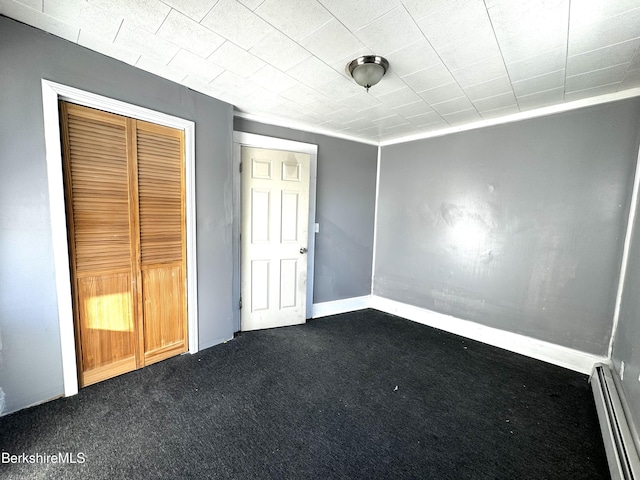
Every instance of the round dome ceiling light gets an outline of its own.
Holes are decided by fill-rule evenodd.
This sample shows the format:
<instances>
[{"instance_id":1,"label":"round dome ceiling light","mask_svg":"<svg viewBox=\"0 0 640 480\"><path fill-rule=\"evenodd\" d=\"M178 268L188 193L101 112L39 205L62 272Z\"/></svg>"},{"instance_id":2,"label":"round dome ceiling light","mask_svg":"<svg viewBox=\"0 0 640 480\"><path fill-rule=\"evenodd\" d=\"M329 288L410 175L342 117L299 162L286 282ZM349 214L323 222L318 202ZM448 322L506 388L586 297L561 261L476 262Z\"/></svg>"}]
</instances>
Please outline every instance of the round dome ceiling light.
<instances>
[{"instance_id":1,"label":"round dome ceiling light","mask_svg":"<svg viewBox=\"0 0 640 480\"><path fill-rule=\"evenodd\" d=\"M381 56L369 55L359 57L348 63L345 69L356 82L356 83L365 88L368 92L369 88L375 85L380 81L387 71L389 67L389 62Z\"/></svg>"}]
</instances>

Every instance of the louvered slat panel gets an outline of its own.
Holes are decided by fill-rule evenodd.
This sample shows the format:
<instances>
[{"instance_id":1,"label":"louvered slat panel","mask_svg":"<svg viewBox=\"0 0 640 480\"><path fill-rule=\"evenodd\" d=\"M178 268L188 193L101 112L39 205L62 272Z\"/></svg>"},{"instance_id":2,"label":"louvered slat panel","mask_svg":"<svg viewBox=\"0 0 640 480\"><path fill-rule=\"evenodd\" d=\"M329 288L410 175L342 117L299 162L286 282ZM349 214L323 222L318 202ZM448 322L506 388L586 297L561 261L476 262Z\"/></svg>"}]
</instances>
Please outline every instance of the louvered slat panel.
<instances>
[{"instance_id":1,"label":"louvered slat panel","mask_svg":"<svg viewBox=\"0 0 640 480\"><path fill-rule=\"evenodd\" d=\"M138 122L137 138L138 185L140 217L141 259L142 266L183 261L182 248L184 229L182 170L182 148L180 132L172 129L155 126L149 128L142 122Z\"/></svg>"},{"instance_id":2,"label":"louvered slat panel","mask_svg":"<svg viewBox=\"0 0 640 480\"><path fill-rule=\"evenodd\" d=\"M67 111L69 154L69 165L71 178L72 204L75 240L76 266L78 273L130 268L131 255L130 248L126 131L125 119L117 116L91 112L85 108L70 105Z\"/></svg>"}]
</instances>

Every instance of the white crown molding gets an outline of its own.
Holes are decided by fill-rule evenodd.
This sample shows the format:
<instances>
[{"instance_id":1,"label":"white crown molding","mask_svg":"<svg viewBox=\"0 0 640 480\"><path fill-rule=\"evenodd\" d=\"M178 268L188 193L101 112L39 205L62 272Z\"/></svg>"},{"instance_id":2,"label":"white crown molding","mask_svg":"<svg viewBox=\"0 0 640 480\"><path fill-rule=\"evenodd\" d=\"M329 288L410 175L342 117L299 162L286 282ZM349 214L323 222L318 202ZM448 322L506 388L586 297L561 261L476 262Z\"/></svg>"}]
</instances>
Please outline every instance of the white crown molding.
<instances>
[{"instance_id":1,"label":"white crown molding","mask_svg":"<svg viewBox=\"0 0 640 480\"><path fill-rule=\"evenodd\" d=\"M640 96L640 87L630 89L612 93L549 106L505 116L480 121L464 125L404 136L382 141L375 141L338 133L333 131L314 127L304 123L287 120L277 117L254 114L247 112L234 111L233 116L269 125L293 129L300 131L328 136L370 145L381 147L448 135L456 133L525 120L547 116L559 113Z\"/></svg>"},{"instance_id":2,"label":"white crown molding","mask_svg":"<svg viewBox=\"0 0 640 480\"><path fill-rule=\"evenodd\" d=\"M348 135L341 134L336 132L319 128L313 127L307 124L297 122L275 117L253 114L245 112L234 111L234 117L237 117L269 125L292 129L300 131L322 135L374 146L378 146L379 142Z\"/></svg>"},{"instance_id":3,"label":"white crown molding","mask_svg":"<svg viewBox=\"0 0 640 480\"><path fill-rule=\"evenodd\" d=\"M516 122L529 119L547 116L573 110L640 96L640 87L627 90L578 100L536 109L496 118L476 122L464 125L418 134L401 137L396 138L379 142L379 146L387 146L447 135L455 133L497 125Z\"/></svg>"}]
</instances>

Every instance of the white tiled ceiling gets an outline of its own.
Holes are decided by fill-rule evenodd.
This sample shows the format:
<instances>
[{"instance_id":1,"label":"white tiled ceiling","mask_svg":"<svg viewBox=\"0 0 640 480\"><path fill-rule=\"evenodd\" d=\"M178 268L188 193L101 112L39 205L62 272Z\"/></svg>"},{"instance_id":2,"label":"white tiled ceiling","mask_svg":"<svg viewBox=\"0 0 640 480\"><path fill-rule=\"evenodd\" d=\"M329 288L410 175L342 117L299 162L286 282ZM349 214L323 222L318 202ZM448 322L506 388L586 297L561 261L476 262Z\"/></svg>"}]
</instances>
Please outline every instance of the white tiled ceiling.
<instances>
[{"instance_id":1,"label":"white tiled ceiling","mask_svg":"<svg viewBox=\"0 0 640 480\"><path fill-rule=\"evenodd\" d=\"M236 110L267 120L377 142L493 119L539 108L640 87L640 0L19 0L0 0L2 14L235 105ZM384 55L392 66L382 81L367 93L344 73L347 62L362 54Z\"/></svg>"}]
</instances>

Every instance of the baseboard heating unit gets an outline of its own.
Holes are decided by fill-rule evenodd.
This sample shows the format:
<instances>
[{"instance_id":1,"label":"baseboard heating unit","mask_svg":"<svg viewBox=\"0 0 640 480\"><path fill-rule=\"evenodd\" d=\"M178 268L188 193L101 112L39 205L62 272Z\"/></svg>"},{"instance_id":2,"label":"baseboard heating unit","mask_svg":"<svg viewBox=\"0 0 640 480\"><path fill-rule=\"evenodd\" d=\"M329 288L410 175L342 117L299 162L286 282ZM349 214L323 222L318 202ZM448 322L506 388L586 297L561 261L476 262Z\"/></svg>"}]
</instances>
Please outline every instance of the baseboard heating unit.
<instances>
[{"instance_id":1,"label":"baseboard heating unit","mask_svg":"<svg viewBox=\"0 0 640 480\"><path fill-rule=\"evenodd\" d=\"M612 480L640 480L640 462L637 445L636 433L632 423L628 421L625 412L626 403L617 386L610 369L607 365L597 364L593 370L590 380L601 428Z\"/></svg>"}]
</instances>

